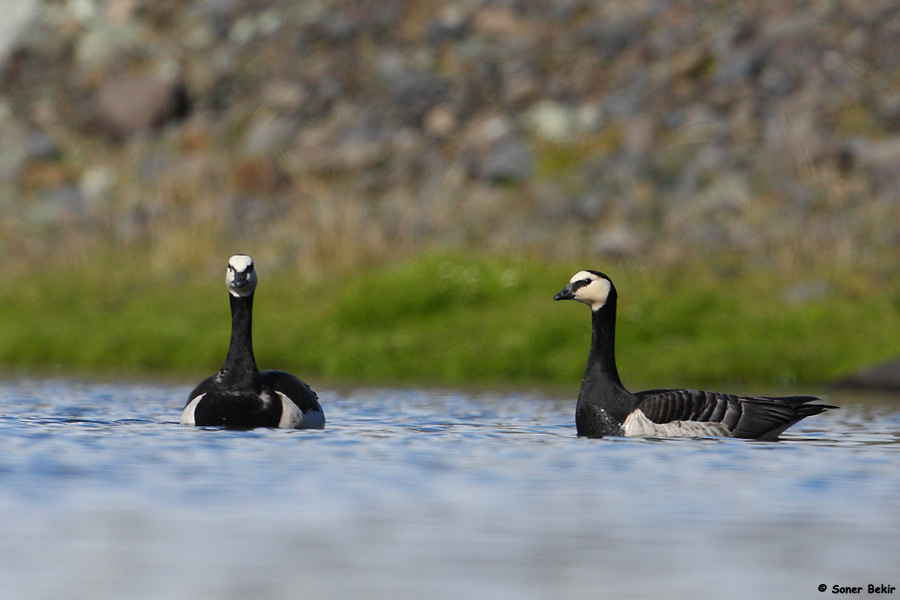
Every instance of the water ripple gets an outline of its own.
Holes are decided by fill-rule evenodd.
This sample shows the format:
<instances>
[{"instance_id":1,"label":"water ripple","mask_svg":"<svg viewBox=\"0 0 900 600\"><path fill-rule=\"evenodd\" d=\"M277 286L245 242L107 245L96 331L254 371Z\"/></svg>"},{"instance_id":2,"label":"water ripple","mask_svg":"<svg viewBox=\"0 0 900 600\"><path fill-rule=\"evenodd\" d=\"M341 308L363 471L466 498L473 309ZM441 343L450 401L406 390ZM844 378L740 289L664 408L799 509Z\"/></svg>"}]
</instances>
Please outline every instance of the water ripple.
<instances>
[{"instance_id":1,"label":"water ripple","mask_svg":"<svg viewBox=\"0 0 900 600\"><path fill-rule=\"evenodd\" d=\"M844 408L804 421L775 443L722 439L586 439L574 437L573 402L537 394L378 389L320 392L329 421L325 431L239 430L181 427L176 420L190 386L32 380L0 383L0 577L10 598L88 597L93 598L293 598L299 588L313 597L453 598L468 595L503 598L627 597L720 597L710 590L728 589L730 597L809 597L818 583L900 583L894 574L900 555L900 406L888 398L829 398Z\"/></svg>"}]
</instances>

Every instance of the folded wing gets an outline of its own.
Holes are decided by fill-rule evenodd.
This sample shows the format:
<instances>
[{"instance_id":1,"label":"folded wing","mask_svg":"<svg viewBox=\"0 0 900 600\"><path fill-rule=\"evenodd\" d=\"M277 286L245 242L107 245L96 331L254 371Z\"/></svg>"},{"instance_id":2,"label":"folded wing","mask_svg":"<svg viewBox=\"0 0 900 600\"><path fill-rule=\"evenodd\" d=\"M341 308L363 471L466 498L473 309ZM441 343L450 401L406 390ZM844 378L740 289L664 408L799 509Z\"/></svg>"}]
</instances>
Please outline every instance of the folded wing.
<instances>
[{"instance_id":1,"label":"folded wing","mask_svg":"<svg viewBox=\"0 0 900 600\"><path fill-rule=\"evenodd\" d=\"M667 424L676 422L721 424L734 437L754 439L774 439L786 429L803 418L820 413L827 409L835 407L819 403L820 399L814 396L768 397L746 397L706 391L679 389L661 389L641 392L635 395L640 399L637 407L652 423Z\"/></svg>"}]
</instances>

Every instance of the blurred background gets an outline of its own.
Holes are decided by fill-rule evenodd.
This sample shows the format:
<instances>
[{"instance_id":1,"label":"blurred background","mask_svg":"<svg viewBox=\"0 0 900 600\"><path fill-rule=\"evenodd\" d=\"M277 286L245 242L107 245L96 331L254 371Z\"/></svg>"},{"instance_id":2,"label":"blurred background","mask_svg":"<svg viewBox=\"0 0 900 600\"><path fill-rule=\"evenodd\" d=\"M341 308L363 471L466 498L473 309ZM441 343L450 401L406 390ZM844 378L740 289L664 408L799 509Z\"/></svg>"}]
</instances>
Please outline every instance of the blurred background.
<instances>
[{"instance_id":1,"label":"blurred background","mask_svg":"<svg viewBox=\"0 0 900 600\"><path fill-rule=\"evenodd\" d=\"M349 330L415 313L449 319L451 309L495 310L499 324L486 338L476 326L459 354L497 348L499 331L521 331L500 344L511 367L486 365L476 379L567 381L581 377L588 316L547 302L578 268L603 268L619 285L621 318L640 330L621 348L622 356L675 355L638 372L639 381L680 373L689 384L733 380L781 385L798 381L820 383L899 353L900 120L900 7L893 1L732 2L676 0L451 1L9 0L0 36L0 244L7 281L36 288L32 298L69 298L79 284L117 310L131 308L160 327L158 341L134 330L116 342L97 338L93 352L65 348L66 326L29 328L17 338L13 311L0 357L9 367L192 370L215 366L222 353L198 350L223 341L228 320L219 280L229 254L251 252L274 286L284 284L278 300L302 322L309 303L366 295L358 280L387 288L371 314L345 315ZM290 337L270 352L321 375L349 374L360 379L403 378L403 374L353 367L360 359L321 359ZM436 344L422 325L366 350L411 360ZM461 364L410 369L436 381L466 380ZM42 315L68 309L60 324L85 315L67 302L46 301ZM193 317L216 320L209 335L183 330ZM177 309L148 299L166 290L181 296ZM406 296L391 304L389 289L406 284ZM197 315L185 315L184 296L196 297ZM93 310L96 326L114 310ZM335 345L347 333L332 324ZM516 310L514 296L534 298ZM454 360L434 349L434 362ZM288 323L271 324L271 338Z\"/></svg>"}]
</instances>

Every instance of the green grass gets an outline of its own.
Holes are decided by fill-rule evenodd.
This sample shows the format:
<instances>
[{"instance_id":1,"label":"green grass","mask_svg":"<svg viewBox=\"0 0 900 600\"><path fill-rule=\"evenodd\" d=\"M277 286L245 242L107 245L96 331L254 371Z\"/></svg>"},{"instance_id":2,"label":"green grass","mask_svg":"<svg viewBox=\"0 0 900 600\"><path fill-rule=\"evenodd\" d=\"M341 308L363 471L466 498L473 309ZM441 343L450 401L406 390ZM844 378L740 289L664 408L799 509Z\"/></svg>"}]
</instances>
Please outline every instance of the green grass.
<instances>
[{"instance_id":1,"label":"green grass","mask_svg":"<svg viewBox=\"0 0 900 600\"><path fill-rule=\"evenodd\" d=\"M583 373L590 333L589 309L573 302L553 303L552 297L576 270L592 264L556 264L538 259L432 255L386 267L348 272L315 282L302 282L287 272L271 272L261 263L254 318L255 351L261 368L285 368L310 381L389 384L406 383L449 385L563 385L576 389ZM699 265L673 271L641 269L628 264L602 266L615 280L619 294L617 353L621 375L629 387L738 385L744 387L815 386L849 371L900 354L900 286L864 273L829 273L830 292L806 303L787 304L780 293L790 282L776 272L746 269L726 277ZM87 263L9 276L0 293L0 363L7 371L56 372L102 376L162 376L199 378L216 370L225 356L229 335L229 311L223 271L167 272L127 253Z\"/></svg>"}]
</instances>

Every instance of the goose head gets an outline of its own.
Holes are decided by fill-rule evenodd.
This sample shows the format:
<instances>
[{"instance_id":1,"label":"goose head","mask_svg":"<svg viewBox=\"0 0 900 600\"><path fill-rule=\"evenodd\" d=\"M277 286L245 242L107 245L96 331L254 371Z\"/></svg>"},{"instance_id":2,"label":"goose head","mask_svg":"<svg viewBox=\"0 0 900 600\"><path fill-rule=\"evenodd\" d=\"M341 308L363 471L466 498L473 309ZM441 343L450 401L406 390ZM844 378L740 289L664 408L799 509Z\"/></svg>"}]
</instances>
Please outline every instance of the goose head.
<instances>
[{"instance_id":1,"label":"goose head","mask_svg":"<svg viewBox=\"0 0 900 600\"><path fill-rule=\"evenodd\" d=\"M254 293L257 282L257 276L254 267L253 259L248 255L239 254L232 256L229 260L226 275L226 284L231 295L237 297L245 297Z\"/></svg>"},{"instance_id":2,"label":"goose head","mask_svg":"<svg viewBox=\"0 0 900 600\"><path fill-rule=\"evenodd\" d=\"M600 272L591 270L582 270L573 276L566 287L554 296L554 300L575 300L591 306L592 311L596 311L605 306L610 297L616 294L615 289L609 277Z\"/></svg>"}]
</instances>

